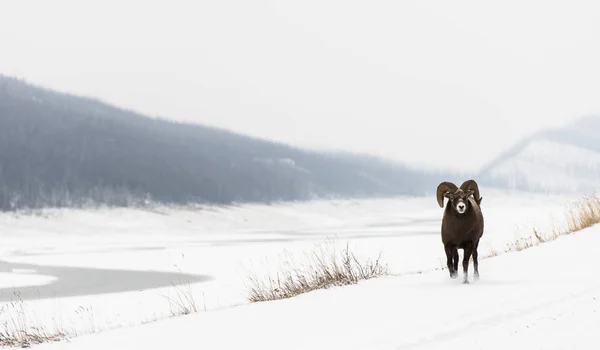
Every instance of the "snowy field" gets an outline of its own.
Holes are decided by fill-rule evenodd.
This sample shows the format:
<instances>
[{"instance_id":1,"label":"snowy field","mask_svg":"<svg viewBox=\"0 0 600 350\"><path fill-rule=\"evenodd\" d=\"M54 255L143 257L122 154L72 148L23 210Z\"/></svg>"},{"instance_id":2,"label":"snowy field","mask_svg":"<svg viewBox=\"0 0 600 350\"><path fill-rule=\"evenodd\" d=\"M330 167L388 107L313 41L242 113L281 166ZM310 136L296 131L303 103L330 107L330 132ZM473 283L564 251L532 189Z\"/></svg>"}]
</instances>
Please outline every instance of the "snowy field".
<instances>
[{"instance_id":1,"label":"snowy field","mask_svg":"<svg viewBox=\"0 0 600 350\"><path fill-rule=\"evenodd\" d=\"M491 348L519 344L519 340L539 339L533 348L590 348L572 343L554 343L551 336L563 335L572 340L593 325L600 326L593 298L600 297L599 280L593 278L598 263L594 260L600 235L595 228L528 250L480 260L481 280L466 287L459 280L450 280L445 269L445 258L439 232L442 210L432 197L357 201L343 200L193 209L121 210L49 210L33 215L0 214L1 259L0 300L4 305L0 322L43 327L81 334L78 338L37 348L103 349L108 348L196 348L203 343L208 348L298 348L351 349L434 348ZM394 275L353 286L309 293L292 299L247 305L247 276L278 268L284 251L292 255L305 253L331 237L341 245L347 242L361 255L374 258L380 252ZM532 236L534 226L544 231L561 224L568 202L578 198L501 192L482 188L486 229L480 245L480 256L501 253L518 238ZM163 320L178 309L171 301L183 293L192 295L200 313ZM566 333L556 333L577 322L585 324ZM600 335L589 334L581 341L592 340L598 342ZM590 316L583 320L572 315L580 313ZM490 341L496 331L502 341Z\"/></svg>"}]
</instances>

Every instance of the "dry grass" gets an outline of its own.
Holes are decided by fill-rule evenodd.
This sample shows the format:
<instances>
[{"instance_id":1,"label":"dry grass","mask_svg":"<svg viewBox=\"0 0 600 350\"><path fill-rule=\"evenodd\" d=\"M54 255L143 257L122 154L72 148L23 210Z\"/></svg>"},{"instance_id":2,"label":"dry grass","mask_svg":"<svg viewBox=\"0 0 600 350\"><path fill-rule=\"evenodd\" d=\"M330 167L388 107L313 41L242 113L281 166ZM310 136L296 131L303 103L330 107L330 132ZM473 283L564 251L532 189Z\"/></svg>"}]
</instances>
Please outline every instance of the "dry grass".
<instances>
[{"instance_id":1,"label":"dry grass","mask_svg":"<svg viewBox=\"0 0 600 350\"><path fill-rule=\"evenodd\" d=\"M499 253L495 250L491 250L488 255L488 257L494 257L499 255Z\"/></svg>"},{"instance_id":2,"label":"dry grass","mask_svg":"<svg viewBox=\"0 0 600 350\"><path fill-rule=\"evenodd\" d=\"M569 233L576 232L594 225L600 222L600 197L596 196L589 196L583 198L580 202L576 203L571 209L568 215L567 226L567 232Z\"/></svg>"},{"instance_id":3,"label":"dry grass","mask_svg":"<svg viewBox=\"0 0 600 350\"><path fill-rule=\"evenodd\" d=\"M318 245L308 256L303 264L292 263L289 259L285 261L287 268L282 271L275 273L275 276L267 275L266 281L253 275L249 279L250 284L248 301L257 302L289 298L318 289L324 289L334 286L355 284L360 281L389 274L389 268L381 262L381 254L374 260L369 259L361 260L356 253L350 251L348 244L340 251L331 240L323 245Z\"/></svg>"},{"instance_id":4,"label":"dry grass","mask_svg":"<svg viewBox=\"0 0 600 350\"><path fill-rule=\"evenodd\" d=\"M40 326L38 322L27 309L24 302L18 292L14 292L16 299L4 305L0 309L0 314L2 321L0 321L0 347L17 347L26 348L43 343L56 342L80 335L75 331L67 332L61 327L56 324L56 318L54 325L49 327ZM170 315L172 317L186 315L200 311L199 310L189 282L178 285L172 283L174 290L174 295L164 297L168 300ZM78 315L85 321L85 317L89 317L89 329L87 333L95 333L101 331L97 324L92 308L80 306L75 312ZM143 323L150 323L163 318L158 317ZM206 311L206 304L203 309Z\"/></svg>"},{"instance_id":5,"label":"dry grass","mask_svg":"<svg viewBox=\"0 0 600 350\"><path fill-rule=\"evenodd\" d=\"M183 284L177 285L173 283L172 284L176 292L174 297L165 296L169 303L170 315L171 317L185 315L198 312L199 309L192 291L189 282L187 284ZM206 306L204 303L204 311L206 311Z\"/></svg>"},{"instance_id":6,"label":"dry grass","mask_svg":"<svg viewBox=\"0 0 600 350\"><path fill-rule=\"evenodd\" d=\"M0 310L0 314L4 315L5 320L0 325L0 346L5 347L19 347L26 348L36 344L59 341L66 338L66 334L56 326L54 330L49 330L42 327L30 324L30 318L26 311L19 294L15 293L17 300L5 305Z\"/></svg>"},{"instance_id":7,"label":"dry grass","mask_svg":"<svg viewBox=\"0 0 600 350\"><path fill-rule=\"evenodd\" d=\"M170 317L186 315L196 313L200 310L197 303L189 280L184 281L179 277L178 283L170 282L175 294L174 296L164 295L160 294L168 301L169 307ZM185 273L180 268L177 263L173 263L174 266L180 274L184 275ZM206 302L205 298L203 306L205 312L206 310ZM185 254L181 254L182 258L184 258ZM203 298L204 298L204 292L202 292Z\"/></svg>"},{"instance_id":8,"label":"dry grass","mask_svg":"<svg viewBox=\"0 0 600 350\"><path fill-rule=\"evenodd\" d=\"M600 197L596 196L586 196L571 204L567 210L563 223L558 228L555 224L549 232L543 232L535 227L533 231L534 236L537 241L536 244L554 240L562 235L566 235L577 232L594 225L600 222Z\"/></svg>"},{"instance_id":9,"label":"dry grass","mask_svg":"<svg viewBox=\"0 0 600 350\"><path fill-rule=\"evenodd\" d=\"M13 332L8 332L5 330L0 331L0 346L5 347L17 347L26 348L39 344L59 341L65 338L64 333L47 332L44 330L33 327L27 330L20 330Z\"/></svg>"},{"instance_id":10,"label":"dry grass","mask_svg":"<svg viewBox=\"0 0 600 350\"><path fill-rule=\"evenodd\" d=\"M562 236L577 232L594 225L600 223L600 197L596 196L586 196L569 205L562 225L553 225L551 229L547 231L543 231L535 226L532 230L532 236L520 238L514 242L507 245L504 252L521 251L546 242L552 241ZM485 257L497 256L499 252L493 251Z\"/></svg>"}]
</instances>

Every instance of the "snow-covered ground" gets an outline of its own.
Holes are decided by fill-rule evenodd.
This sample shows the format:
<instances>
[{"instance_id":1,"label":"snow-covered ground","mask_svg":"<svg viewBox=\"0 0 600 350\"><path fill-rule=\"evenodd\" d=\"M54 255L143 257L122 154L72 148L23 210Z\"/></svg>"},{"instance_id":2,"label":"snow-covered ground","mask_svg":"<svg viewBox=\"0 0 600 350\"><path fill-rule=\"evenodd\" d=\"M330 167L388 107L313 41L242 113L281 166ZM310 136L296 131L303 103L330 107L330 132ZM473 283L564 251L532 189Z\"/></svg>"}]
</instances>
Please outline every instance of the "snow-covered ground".
<instances>
[{"instance_id":1,"label":"snow-covered ground","mask_svg":"<svg viewBox=\"0 0 600 350\"><path fill-rule=\"evenodd\" d=\"M41 346L40 349L195 349L199 348L222 349L458 349L597 349L600 342L600 279L598 275L597 251L600 244L600 229L592 228L522 252L507 254L484 260L480 264L482 276L478 282L467 285L460 284L460 279L451 280L444 270L400 277L388 277L363 282L358 285L314 292L291 299L243 306L171 319L135 328L76 338L70 343L59 343Z\"/></svg>"},{"instance_id":2,"label":"snow-covered ground","mask_svg":"<svg viewBox=\"0 0 600 350\"><path fill-rule=\"evenodd\" d=\"M482 280L467 287L447 278L447 270L436 270L446 264L439 233L442 210L432 198L405 198L357 201L349 200L207 208L200 210L164 209L148 211L126 209L112 210L51 210L36 216L0 215L1 269L0 299L5 305L0 321L17 322L83 334L104 331L100 334L79 337L52 346L71 348L162 348L166 346L222 348L344 348L393 348L403 345L447 348L448 343L478 345L487 349L514 341L503 337L510 333L514 338L534 336L547 329L559 330L549 319L556 318L561 324L598 321L591 312L588 320L564 318L569 302L575 308L591 306L577 302L595 295L594 259L597 235L586 232L522 252L503 255L480 261ZM394 275L353 286L309 293L289 300L247 305L247 275L277 268L284 250L293 255L304 253L331 237L341 244L348 242L359 254L374 258L381 250ZM479 255L501 252L519 237L531 237L533 226L544 230L561 223L569 197L510 193L482 189L486 228ZM146 324L178 310L169 301L177 298L178 290L193 295L200 313ZM493 330L502 333L502 341L489 341ZM14 306L16 290L25 301ZM171 283L185 282L175 288Z\"/></svg>"}]
</instances>

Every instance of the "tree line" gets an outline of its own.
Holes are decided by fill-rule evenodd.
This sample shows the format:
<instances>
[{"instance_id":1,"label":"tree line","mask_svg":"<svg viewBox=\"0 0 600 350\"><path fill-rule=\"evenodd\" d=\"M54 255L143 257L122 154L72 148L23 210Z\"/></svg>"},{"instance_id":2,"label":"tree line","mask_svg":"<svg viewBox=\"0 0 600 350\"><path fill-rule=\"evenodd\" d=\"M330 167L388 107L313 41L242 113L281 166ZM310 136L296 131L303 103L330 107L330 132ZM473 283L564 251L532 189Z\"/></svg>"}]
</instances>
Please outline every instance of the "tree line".
<instances>
[{"instance_id":1,"label":"tree line","mask_svg":"<svg viewBox=\"0 0 600 350\"><path fill-rule=\"evenodd\" d=\"M437 179L436 175L410 169L403 165L363 155L309 151L279 143L267 141L201 125L176 122L142 115L106 104L94 99L61 93L35 86L15 78L0 75L0 210L47 207L74 207L98 204L117 206L135 206L151 202L183 204L200 203L266 202L285 200L302 200L327 197L364 197L421 194L429 191Z\"/></svg>"}]
</instances>

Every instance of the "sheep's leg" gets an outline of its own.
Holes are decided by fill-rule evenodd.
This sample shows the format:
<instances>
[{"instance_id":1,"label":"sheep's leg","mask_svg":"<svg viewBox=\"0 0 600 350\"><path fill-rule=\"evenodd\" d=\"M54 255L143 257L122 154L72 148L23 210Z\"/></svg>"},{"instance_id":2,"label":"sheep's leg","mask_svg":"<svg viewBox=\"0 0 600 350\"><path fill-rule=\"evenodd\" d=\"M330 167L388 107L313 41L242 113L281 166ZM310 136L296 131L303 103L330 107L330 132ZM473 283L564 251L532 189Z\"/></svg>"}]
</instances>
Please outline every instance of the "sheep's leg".
<instances>
[{"instance_id":1,"label":"sheep's leg","mask_svg":"<svg viewBox=\"0 0 600 350\"><path fill-rule=\"evenodd\" d=\"M478 240L475 244L472 255L473 256L474 274L474 279L477 280L479 279L478 262L478 253L477 248L478 250L478 245L479 241Z\"/></svg>"},{"instance_id":2,"label":"sheep's leg","mask_svg":"<svg viewBox=\"0 0 600 350\"><path fill-rule=\"evenodd\" d=\"M454 271L458 271L459 257L458 247L454 247L453 255L453 259Z\"/></svg>"},{"instance_id":3,"label":"sheep's leg","mask_svg":"<svg viewBox=\"0 0 600 350\"><path fill-rule=\"evenodd\" d=\"M445 244L445 250L447 258L447 265L449 270L450 276L453 279L457 277L457 269L453 263L454 251L456 248L451 245L447 244L446 246Z\"/></svg>"},{"instance_id":4,"label":"sheep's leg","mask_svg":"<svg viewBox=\"0 0 600 350\"><path fill-rule=\"evenodd\" d=\"M467 284L469 283L468 278L468 271L469 261L471 257L473 251L473 247L472 243L469 243L464 246L463 266L463 270L464 276L463 283Z\"/></svg>"}]
</instances>

